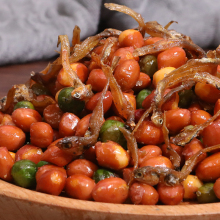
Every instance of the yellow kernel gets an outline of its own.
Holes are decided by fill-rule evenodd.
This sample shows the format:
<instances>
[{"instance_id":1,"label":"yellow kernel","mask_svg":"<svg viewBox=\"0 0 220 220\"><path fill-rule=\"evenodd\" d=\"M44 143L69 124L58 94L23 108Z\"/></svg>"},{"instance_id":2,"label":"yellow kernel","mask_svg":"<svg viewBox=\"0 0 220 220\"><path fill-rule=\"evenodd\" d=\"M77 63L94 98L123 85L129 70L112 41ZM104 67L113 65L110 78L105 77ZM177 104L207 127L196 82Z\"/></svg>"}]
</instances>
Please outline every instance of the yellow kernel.
<instances>
[{"instance_id":1,"label":"yellow kernel","mask_svg":"<svg viewBox=\"0 0 220 220\"><path fill-rule=\"evenodd\" d=\"M13 152L9 152L13 159L15 162L15 153Z\"/></svg>"},{"instance_id":2,"label":"yellow kernel","mask_svg":"<svg viewBox=\"0 0 220 220\"><path fill-rule=\"evenodd\" d=\"M128 29L124 31L119 35L119 37L118 41L119 39L119 43L121 43L124 39L126 36L131 35L135 32L139 32L136 30L132 29Z\"/></svg>"},{"instance_id":3,"label":"yellow kernel","mask_svg":"<svg viewBox=\"0 0 220 220\"><path fill-rule=\"evenodd\" d=\"M121 169L127 167L129 163L129 158L126 151L120 146L119 145L115 145L114 148L116 149L114 149L116 161L118 161L118 169Z\"/></svg>"},{"instance_id":4,"label":"yellow kernel","mask_svg":"<svg viewBox=\"0 0 220 220\"><path fill-rule=\"evenodd\" d=\"M154 73L153 78L153 84L156 89L156 87L157 85L160 80L161 80L171 72L176 69L173 67L166 67L164 68L163 68Z\"/></svg>"},{"instance_id":5,"label":"yellow kernel","mask_svg":"<svg viewBox=\"0 0 220 220\"><path fill-rule=\"evenodd\" d=\"M185 193L184 191L184 199L188 199L192 200L196 199L196 191L204 184L200 181L202 180L199 180L197 176L193 175L188 175L186 179L182 182L184 189Z\"/></svg>"}]
</instances>

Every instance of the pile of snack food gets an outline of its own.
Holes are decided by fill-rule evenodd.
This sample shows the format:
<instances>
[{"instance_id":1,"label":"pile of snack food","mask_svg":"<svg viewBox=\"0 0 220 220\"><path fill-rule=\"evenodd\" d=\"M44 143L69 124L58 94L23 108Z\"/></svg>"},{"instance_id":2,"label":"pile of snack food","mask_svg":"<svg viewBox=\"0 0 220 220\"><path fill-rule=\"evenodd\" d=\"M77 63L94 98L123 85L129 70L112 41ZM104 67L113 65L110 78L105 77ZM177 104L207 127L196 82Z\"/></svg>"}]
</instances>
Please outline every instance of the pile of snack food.
<instances>
[{"instance_id":1,"label":"pile of snack food","mask_svg":"<svg viewBox=\"0 0 220 220\"><path fill-rule=\"evenodd\" d=\"M60 195L76 199L87 200L110 203L129 203L145 205L153 205L158 204L175 205L185 201L204 203L217 202L220 198L220 80L220 53L219 48L206 52L192 41L189 37L170 29L171 22L164 27L156 22L145 22L141 15L126 6L108 3L104 5L109 9L121 12L133 17L140 24L137 28L123 31L107 29L80 42L80 28L75 25L71 45L66 35L59 35L58 42L61 46L59 57L40 72L32 72L29 80L23 84L14 85L0 102L0 179L16 185L52 195Z\"/></svg>"}]
</instances>

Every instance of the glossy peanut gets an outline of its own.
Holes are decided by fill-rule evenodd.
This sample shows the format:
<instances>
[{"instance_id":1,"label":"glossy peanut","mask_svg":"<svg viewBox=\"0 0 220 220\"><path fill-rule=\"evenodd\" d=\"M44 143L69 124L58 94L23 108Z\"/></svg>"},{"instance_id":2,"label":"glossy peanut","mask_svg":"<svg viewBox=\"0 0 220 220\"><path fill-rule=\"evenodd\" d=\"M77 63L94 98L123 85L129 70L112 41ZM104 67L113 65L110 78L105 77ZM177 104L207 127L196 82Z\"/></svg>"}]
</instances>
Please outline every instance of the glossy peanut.
<instances>
[{"instance_id":1,"label":"glossy peanut","mask_svg":"<svg viewBox=\"0 0 220 220\"><path fill-rule=\"evenodd\" d=\"M163 40L163 38L159 37L148 37L148 38L144 40L144 45L148 45L153 44L160 40Z\"/></svg>"},{"instance_id":2,"label":"glossy peanut","mask_svg":"<svg viewBox=\"0 0 220 220\"><path fill-rule=\"evenodd\" d=\"M195 89L195 94L202 100L209 103L214 104L215 104L215 103L219 98L220 100L220 91L216 88L209 84L203 83L202 82L198 82L197 84L196 82Z\"/></svg>"},{"instance_id":3,"label":"glossy peanut","mask_svg":"<svg viewBox=\"0 0 220 220\"><path fill-rule=\"evenodd\" d=\"M36 186L36 190L40 192L42 192L53 195L60 195L65 186L66 180L66 174L65 174L58 169L52 169L45 172L40 176L37 178L36 179L37 184Z\"/></svg>"},{"instance_id":4,"label":"glossy peanut","mask_svg":"<svg viewBox=\"0 0 220 220\"><path fill-rule=\"evenodd\" d=\"M98 182L94 188L92 194L93 199L98 202L113 203L124 203L125 201L128 197L129 191L128 187L126 183L123 179L116 177L109 177L111 178L107 178Z\"/></svg>"},{"instance_id":5,"label":"glossy peanut","mask_svg":"<svg viewBox=\"0 0 220 220\"><path fill-rule=\"evenodd\" d=\"M66 169L67 171L67 175L70 176L74 175L75 174L80 174L85 175L91 178L93 178L92 177L94 173L98 168L98 166L90 161L85 159L77 159L68 164Z\"/></svg>"},{"instance_id":6,"label":"glossy peanut","mask_svg":"<svg viewBox=\"0 0 220 220\"><path fill-rule=\"evenodd\" d=\"M196 193L198 190L203 184L201 181L202 180L199 180L197 176L193 175L188 175L186 179L182 182L182 184L184 188L184 199L195 200L196 200L197 196L196 197Z\"/></svg>"},{"instance_id":7,"label":"glossy peanut","mask_svg":"<svg viewBox=\"0 0 220 220\"><path fill-rule=\"evenodd\" d=\"M46 161L61 167L66 165L71 162L74 157L74 155L72 155L62 150L56 146L54 145L56 144L51 144L44 152L41 159L42 160ZM55 141L55 143L60 140L61 139L59 139Z\"/></svg>"},{"instance_id":8,"label":"glossy peanut","mask_svg":"<svg viewBox=\"0 0 220 220\"><path fill-rule=\"evenodd\" d=\"M182 154L184 156L185 160L187 160L199 151L203 149L204 147L200 140L199 140L196 138L194 138L191 142L185 145L183 149ZM200 159L198 160L202 160L206 158L207 157L207 153L205 153L201 154L198 158Z\"/></svg>"},{"instance_id":9,"label":"glossy peanut","mask_svg":"<svg viewBox=\"0 0 220 220\"><path fill-rule=\"evenodd\" d=\"M182 165L185 159L183 155L182 156L183 148L183 147L176 145L175 145L171 143L170 142L170 147L174 149L179 156L181 157L181 163ZM166 144L163 144L161 147L162 152L163 156L166 156L164 157L170 158L171 154L170 153L170 149L169 151Z\"/></svg>"},{"instance_id":10,"label":"glossy peanut","mask_svg":"<svg viewBox=\"0 0 220 220\"><path fill-rule=\"evenodd\" d=\"M173 67L177 68L185 64L187 60L186 54L184 50L180 47L173 47L171 48L166 50L160 53L159 54L157 58L158 64L158 69L160 69L166 67Z\"/></svg>"},{"instance_id":11,"label":"glossy peanut","mask_svg":"<svg viewBox=\"0 0 220 220\"><path fill-rule=\"evenodd\" d=\"M117 56L121 58L120 59L118 63L118 65L122 63L124 61L129 59L133 59L137 61L139 60L139 57L133 57L132 52L133 54L134 48L132 47L122 47L117 50L115 52L113 56L113 57Z\"/></svg>"},{"instance_id":12,"label":"glossy peanut","mask_svg":"<svg viewBox=\"0 0 220 220\"><path fill-rule=\"evenodd\" d=\"M17 150L24 145L26 138L25 133L19 128L15 126L9 125L4 125L0 126L0 146L8 147L6 148L10 151L12 151Z\"/></svg>"},{"instance_id":13,"label":"glossy peanut","mask_svg":"<svg viewBox=\"0 0 220 220\"><path fill-rule=\"evenodd\" d=\"M97 92L94 96L93 95L90 99L86 104L86 106L85 106L87 110L92 111L93 111L96 106L98 102L101 97L102 93L100 91L98 94ZM112 99L113 101L112 95L110 91L107 91L105 96L103 102L104 113L106 113L110 108L112 104Z\"/></svg>"},{"instance_id":14,"label":"glossy peanut","mask_svg":"<svg viewBox=\"0 0 220 220\"><path fill-rule=\"evenodd\" d=\"M205 128L204 129L202 132L203 142L205 147L220 144L220 134L219 136L220 128L220 119L218 119L212 123Z\"/></svg>"},{"instance_id":15,"label":"glossy peanut","mask_svg":"<svg viewBox=\"0 0 220 220\"><path fill-rule=\"evenodd\" d=\"M95 146L91 146L88 150L87 148L84 153L84 157L85 159L90 161L94 163L95 164L97 164L96 155L96 151Z\"/></svg>"},{"instance_id":16,"label":"glossy peanut","mask_svg":"<svg viewBox=\"0 0 220 220\"><path fill-rule=\"evenodd\" d=\"M210 114L207 112L203 110L195 110L197 111L192 111L191 114L191 122L190 124L194 125L198 125L202 124L208 120L208 119L212 117L211 114Z\"/></svg>"},{"instance_id":17,"label":"glossy peanut","mask_svg":"<svg viewBox=\"0 0 220 220\"><path fill-rule=\"evenodd\" d=\"M6 147L0 147L0 179L2 179L6 181L12 181L11 171L13 164L14 166L14 161L11 155L10 154L10 153Z\"/></svg>"},{"instance_id":18,"label":"glossy peanut","mask_svg":"<svg viewBox=\"0 0 220 220\"><path fill-rule=\"evenodd\" d=\"M17 127L21 128L24 132L29 132L31 124L37 122L41 122L42 120L42 118L40 114L35 110L27 108L17 108L12 114L12 118L14 123L15 123Z\"/></svg>"},{"instance_id":19,"label":"glossy peanut","mask_svg":"<svg viewBox=\"0 0 220 220\"><path fill-rule=\"evenodd\" d=\"M151 78L146 74L142 72L141 71L138 79L139 80L137 80L135 85L132 89L136 92L138 92L148 87L149 85L150 87L151 82Z\"/></svg>"},{"instance_id":20,"label":"glossy peanut","mask_svg":"<svg viewBox=\"0 0 220 220\"><path fill-rule=\"evenodd\" d=\"M176 134L185 127L189 125L191 120L191 112L189 110L185 109L174 109L166 111L165 116L166 114L166 124L167 128L170 132L172 134Z\"/></svg>"},{"instance_id":21,"label":"glossy peanut","mask_svg":"<svg viewBox=\"0 0 220 220\"><path fill-rule=\"evenodd\" d=\"M157 87L159 81L161 81L164 77L169 75L174 69L175 71L175 68L173 67L165 67L161 69L160 69L156 72L155 72L153 76L153 80L152 82L155 88L156 88L156 85Z\"/></svg>"},{"instance_id":22,"label":"glossy peanut","mask_svg":"<svg viewBox=\"0 0 220 220\"><path fill-rule=\"evenodd\" d=\"M96 155L98 163L101 166L115 170L119 170L124 168L128 166L130 158L128 153L127 152L123 147L116 143L112 141L109 141L105 143L97 142L95 145L96 151Z\"/></svg>"},{"instance_id":23,"label":"glossy peanut","mask_svg":"<svg viewBox=\"0 0 220 220\"><path fill-rule=\"evenodd\" d=\"M214 181L220 177L220 152L218 152L214 154L209 156L199 163L196 169L196 176L202 181L206 182L210 182Z\"/></svg>"},{"instance_id":24,"label":"glossy peanut","mask_svg":"<svg viewBox=\"0 0 220 220\"><path fill-rule=\"evenodd\" d=\"M159 195L156 189L153 187L149 185L141 183L133 183L129 189L129 196L133 204L140 205L156 205L159 199Z\"/></svg>"},{"instance_id":25,"label":"glossy peanut","mask_svg":"<svg viewBox=\"0 0 220 220\"><path fill-rule=\"evenodd\" d=\"M162 111L163 111L167 110L166 111L174 109L178 109L179 97L178 93L174 93L162 106ZM142 103L142 107L145 109L148 109L151 105L154 100L155 94L155 90L153 90L150 95L147 96ZM164 93L164 97L170 90L170 89L166 89Z\"/></svg>"},{"instance_id":26,"label":"glossy peanut","mask_svg":"<svg viewBox=\"0 0 220 220\"><path fill-rule=\"evenodd\" d=\"M154 145L161 144L163 141L164 140L163 137L162 129L153 124L153 122L149 121L143 121L139 128L138 129L134 134L137 141L139 143L147 145Z\"/></svg>"},{"instance_id":27,"label":"glossy peanut","mask_svg":"<svg viewBox=\"0 0 220 220\"><path fill-rule=\"evenodd\" d=\"M146 160L141 163L141 167L147 166L158 167L158 166L163 167L167 167L173 169L173 166L171 161L167 157L161 156L157 156L150 158L147 160Z\"/></svg>"},{"instance_id":28,"label":"glossy peanut","mask_svg":"<svg viewBox=\"0 0 220 220\"><path fill-rule=\"evenodd\" d=\"M59 167L55 165L50 164L46 164L38 168L36 175L36 179L38 179L46 172L50 170L58 170L64 174L65 175L66 175L66 171L63 167Z\"/></svg>"},{"instance_id":29,"label":"glossy peanut","mask_svg":"<svg viewBox=\"0 0 220 220\"><path fill-rule=\"evenodd\" d=\"M60 120L59 127L59 133L61 137L72 136L74 136L76 131L77 125L80 120L79 117L72 113L67 112L63 114Z\"/></svg>"},{"instance_id":30,"label":"glossy peanut","mask_svg":"<svg viewBox=\"0 0 220 220\"><path fill-rule=\"evenodd\" d=\"M75 72L79 78L83 83L87 80L88 76L88 69L84 64L80 63L72 63L71 66L72 70L75 71ZM71 84L71 82L70 84L72 77L70 75L65 72L63 68L62 68L59 73L57 77L58 82L62 85L67 87L72 85Z\"/></svg>"},{"instance_id":31,"label":"glossy peanut","mask_svg":"<svg viewBox=\"0 0 220 220\"><path fill-rule=\"evenodd\" d=\"M126 91L131 89L135 86L140 74L140 68L138 62L133 59L129 59L124 61L116 67L115 71L114 72L114 76L118 83L121 87L122 91Z\"/></svg>"},{"instance_id":32,"label":"glossy peanut","mask_svg":"<svg viewBox=\"0 0 220 220\"><path fill-rule=\"evenodd\" d=\"M95 186L95 181L88 177L88 176L80 174L74 174L76 175L69 176L67 179L65 189L66 193L71 197L76 199L87 200L92 200L92 192Z\"/></svg>"},{"instance_id":33,"label":"glossy peanut","mask_svg":"<svg viewBox=\"0 0 220 220\"><path fill-rule=\"evenodd\" d=\"M107 82L107 79L105 75L101 69L93 69L89 74L88 80L87 80L86 84L91 84L93 91L100 92L102 91Z\"/></svg>"},{"instance_id":34,"label":"glossy peanut","mask_svg":"<svg viewBox=\"0 0 220 220\"><path fill-rule=\"evenodd\" d=\"M167 186L163 184L158 184L157 189L159 195L159 199L163 204L168 205L176 205L183 201L184 194L184 189L182 185L182 184L177 185L173 186Z\"/></svg>"},{"instance_id":35,"label":"glossy peanut","mask_svg":"<svg viewBox=\"0 0 220 220\"><path fill-rule=\"evenodd\" d=\"M128 103L132 106L135 111L136 109L136 102L135 95L131 93L123 92L123 94ZM112 108L115 114L116 115L120 117L122 117L119 113L114 102L113 101Z\"/></svg>"},{"instance_id":36,"label":"glossy peanut","mask_svg":"<svg viewBox=\"0 0 220 220\"><path fill-rule=\"evenodd\" d=\"M76 132L75 134L76 136L80 136L82 137L84 136L86 131L88 130L90 118L91 116L91 114L88 114L82 118L78 123L76 128Z\"/></svg>"},{"instance_id":37,"label":"glossy peanut","mask_svg":"<svg viewBox=\"0 0 220 220\"><path fill-rule=\"evenodd\" d=\"M23 160L26 159L30 160L35 163L37 164L40 161L43 154L43 152L41 148L31 145L25 145L21 147L16 153L15 157L15 161Z\"/></svg>"},{"instance_id":38,"label":"glossy peanut","mask_svg":"<svg viewBox=\"0 0 220 220\"><path fill-rule=\"evenodd\" d=\"M144 45L144 41L142 36L140 32L136 30L132 29L130 29L123 31L119 36L119 43L120 47L126 47L133 46L134 48L138 48L143 46Z\"/></svg>"},{"instance_id":39,"label":"glossy peanut","mask_svg":"<svg viewBox=\"0 0 220 220\"><path fill-rule=\"evenodd\" d=\"M63 113L59 107L58 104L51 104L53 105L49 105L44 109L43 114L45 121L49 124L50 124L53 129L57 129L59 128L59 124L62 116L63 114Z\"/></svg>"},{"instance_id":40,"label":"glossy peanut","mask_svg":"<svg viewBox=\"0 0 220 220\"><path fill-rule=\"evenodd\" d=\"M148 145L144 146L138 149L138 162L139 166L143 166L141 164L148 160L148 159L159 156L162 156L162 152L161 148L155 145Z\"/></svg>"},{"instance_id":41,"label":"glossy peanut","mask_svg":"<svg viewBox=\"0 0 220 220\"><path fill-rule=\"evenodd\" d=\"M53 130L51 126L47 123L43 122L37 122L32 124L31 123L30 130L30 139L32 144L38 147L43 148L48 147L53 141Z\"/></svg>"}]
</instances>

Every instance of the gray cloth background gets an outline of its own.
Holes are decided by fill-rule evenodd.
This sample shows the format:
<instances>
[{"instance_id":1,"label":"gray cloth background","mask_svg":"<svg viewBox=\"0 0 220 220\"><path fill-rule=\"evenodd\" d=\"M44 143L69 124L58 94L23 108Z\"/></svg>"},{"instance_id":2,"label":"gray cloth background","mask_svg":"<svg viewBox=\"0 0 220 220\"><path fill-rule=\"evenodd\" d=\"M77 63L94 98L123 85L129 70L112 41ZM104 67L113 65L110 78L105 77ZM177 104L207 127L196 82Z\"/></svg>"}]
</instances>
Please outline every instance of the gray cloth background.
<instances>
[{"instance_id":1,"label":"gray cloth background","mask_svg":"<svg viewBox=\"0 0 220 220\"><path fill-rule=\"evenodd\" d=\"M190 36L196 44L204 48L217 47L220 43L220 1L218 0L114 0L110 1L92 0L0 0L0 65L12 63L18 63L48 58L56 55L56 47L58 35L67 34L71 40L74 26L77 25L81 28L81 38L83 39L98 32L102 28L112 27L122 30L130 28L137 27L137 22L129 16L118 12L109 11L103 7L104 2L110 2L127 5L129 7L142 14L146 22L155 20L165 26L170 20L178 21L178 24L172 24L171 28Z\"/></svg>"}]
</instances>

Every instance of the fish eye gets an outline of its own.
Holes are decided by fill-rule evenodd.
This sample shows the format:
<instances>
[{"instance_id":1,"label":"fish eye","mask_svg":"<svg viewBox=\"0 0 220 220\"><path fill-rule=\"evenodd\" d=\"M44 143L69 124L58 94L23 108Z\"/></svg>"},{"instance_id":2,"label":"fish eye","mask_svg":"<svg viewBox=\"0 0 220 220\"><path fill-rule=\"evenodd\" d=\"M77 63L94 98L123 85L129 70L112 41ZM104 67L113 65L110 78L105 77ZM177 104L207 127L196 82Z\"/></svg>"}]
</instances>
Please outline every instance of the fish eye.
<instances>
[{"instance_id":1,"label":"fish eye","mask_svg":"<svg viewBox=\"0 0 220 220\"><path fill-rule=\"evenodd\" d=\"M136 172L135 175L136 178L143 178L143 173L139 171L140 172Z\"/></svg>"}]
</instances>

